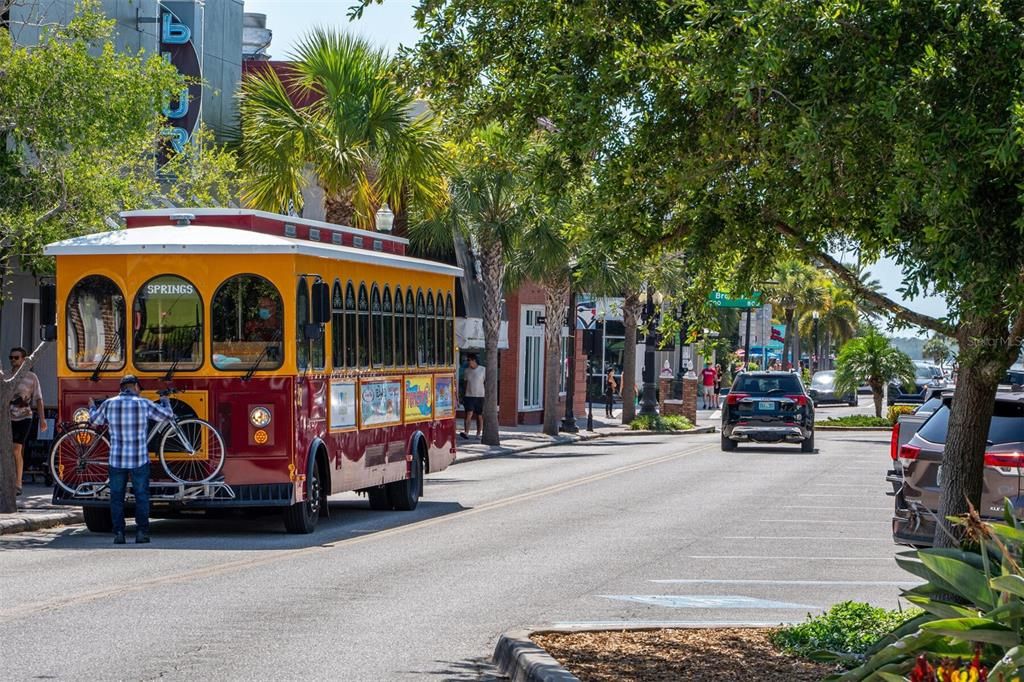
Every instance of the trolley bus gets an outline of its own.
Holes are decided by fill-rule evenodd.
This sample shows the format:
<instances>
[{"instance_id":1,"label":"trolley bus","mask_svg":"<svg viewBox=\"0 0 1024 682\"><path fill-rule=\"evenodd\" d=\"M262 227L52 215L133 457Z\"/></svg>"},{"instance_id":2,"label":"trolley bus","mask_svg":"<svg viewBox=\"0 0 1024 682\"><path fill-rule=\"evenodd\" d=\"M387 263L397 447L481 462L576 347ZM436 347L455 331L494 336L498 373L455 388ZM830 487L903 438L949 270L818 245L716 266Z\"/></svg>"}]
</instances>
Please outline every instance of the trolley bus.
<instances>
[{"instance_id":1,"label":"trolley bus","mask_svg":"<svg viewBox=\"0 0 1024 682\"><path fill-rule=\"evenodd\" d=\"M424 474L445 469L455 460L455 391L454 288L461 269L405 255L407 241L387 234L245 209L179 209L125 212L126 229L87 235L47 245L45 253L56 258L59 420L70 437L56 440L51 459L55 479L54 503L83 506L88 529L103 533L111 528L105 461L105 438L87 427L89 401L116 395L120 377L129 372L138 376L145 395L169 394L178 418L209 427L194 449L164 452L167 441L150 440L152 468L151 496L154 516L186 509L280 507L288 532L308 534L328 511L327 495L344 491L365 492L373 509L414 510L422 493ZM213 477L172 477L163 456L208 464Z\"/></svg>"}]
</instances>

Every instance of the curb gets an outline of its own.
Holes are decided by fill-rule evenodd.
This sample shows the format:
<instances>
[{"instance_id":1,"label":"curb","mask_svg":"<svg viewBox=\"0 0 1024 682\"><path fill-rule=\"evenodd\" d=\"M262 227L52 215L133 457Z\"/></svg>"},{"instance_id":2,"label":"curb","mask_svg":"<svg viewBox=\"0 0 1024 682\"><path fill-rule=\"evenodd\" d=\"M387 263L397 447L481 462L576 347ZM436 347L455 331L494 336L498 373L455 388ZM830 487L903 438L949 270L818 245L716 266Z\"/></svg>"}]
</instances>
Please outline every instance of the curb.
<instances>
[{"instance_id":1,"label":"curb","mask_svg":"<svg viewBox=\"0 0 1024 682\"><path fill-rule=\"evenodd\" d=\"M518 454L555 446L595 440L607 437L618 436L676 435L699 434L713 433L717 430L715 426L702 426L684 431L666 432L622 430L610 433L601 433L585 434L561 438L549 442L534 444L519 448L504 448L494 452L474 454L464 456L458 455L452 465L463 463Z\"/></svg>"},{"instance_id":2,"label":"curb","mask_svg":"<svg viewBox=\"0 0 1024 682\"><path fill-rule=\"evenodd\" d=\"M55 511L37 514L29 513L11 514L9 518L0 517L0 535L27 532L58 526L83 523L84 519L81 511Z\"/></svg>"},{"instance_id":3,"label":"curb","mask_svg":"<svg viewBox=\"0 0 1024 682\"><path fill-rule=\"evenodd\" d=\"M533 634L623 631L643 631L664 629L755 628L776 627L782 623L747 622L725 623L688 623L654 622L639 624L625 622L620 625L588 625L561 627L549 627L508 631L499 637L492 659L501 674L508 677L513 682L580 682L543 648L533 642L531 638Z\"/></svg>"}]
</instances>

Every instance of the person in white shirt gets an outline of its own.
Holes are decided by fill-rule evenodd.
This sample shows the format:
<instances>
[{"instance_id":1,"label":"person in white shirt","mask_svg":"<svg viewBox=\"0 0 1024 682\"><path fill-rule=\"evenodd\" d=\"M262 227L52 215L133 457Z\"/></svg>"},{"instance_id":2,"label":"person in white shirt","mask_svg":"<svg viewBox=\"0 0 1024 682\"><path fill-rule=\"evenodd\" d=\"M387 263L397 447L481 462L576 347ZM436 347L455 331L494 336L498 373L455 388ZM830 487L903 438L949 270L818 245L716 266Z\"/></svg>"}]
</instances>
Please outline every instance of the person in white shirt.
<instances>
[{"instance_id":1,"label":"person in white shirt","mask_svg":"<svg viewBox=\"0 0 1024 682\"><path fill-rule=\"evenodd\" d=\"M464 428L460 435L464 438L468 438L468 431L470 423L475 417L476 425L476 436L481 437L483 421L482 414L485 391L485 383L486 369L478 364L476 354L468 354L468 367L462 371L465 382L465 392L463 398L463 403L465 410Z\"/></svg>"}]
</instances>

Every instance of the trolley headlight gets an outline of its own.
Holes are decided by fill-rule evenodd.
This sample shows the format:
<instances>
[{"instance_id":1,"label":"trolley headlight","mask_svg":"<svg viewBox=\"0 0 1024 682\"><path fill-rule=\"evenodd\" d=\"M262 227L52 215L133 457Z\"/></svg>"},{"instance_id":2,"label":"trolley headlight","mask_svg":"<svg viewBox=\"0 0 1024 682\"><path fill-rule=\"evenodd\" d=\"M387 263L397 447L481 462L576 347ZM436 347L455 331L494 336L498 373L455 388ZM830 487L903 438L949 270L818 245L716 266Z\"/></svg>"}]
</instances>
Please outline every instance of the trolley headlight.
<instances>
[{"instance_id":1,"label":"trolley headlight","mask_svg":"<svg viewBox=\"0 0 1024 682\"><path fill-rule=\"evenodd\" d=\"M262 429L268 426L271 421L271 411L265 407L256 407L251 410L249 417L250 422L254 427Z\"/></svg>"},{"instance_id":2,"label":"trolley headlight","mask_svg":"<svg viewBox=\"0 0 1024 682\"><path fill-rule=\"evenodd\" d=\"M77 424L87 424L90 420L90 414L87 408L82 407L75 410L72 415L72 421Z\"/></svg>"}]
</instances>

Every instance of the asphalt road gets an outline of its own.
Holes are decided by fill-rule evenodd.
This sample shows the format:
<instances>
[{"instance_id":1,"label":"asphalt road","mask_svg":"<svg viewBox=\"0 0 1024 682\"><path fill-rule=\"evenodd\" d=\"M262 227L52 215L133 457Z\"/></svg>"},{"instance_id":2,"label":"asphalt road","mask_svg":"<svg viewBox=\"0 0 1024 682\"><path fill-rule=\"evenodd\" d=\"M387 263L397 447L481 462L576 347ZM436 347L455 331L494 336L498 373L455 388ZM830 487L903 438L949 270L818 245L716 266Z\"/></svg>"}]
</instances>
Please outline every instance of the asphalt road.
<instances>
[{"instance_id":1,"label":"asphalt road","mask_svg":"<svg viewBox=\"0 0 1024 682\"><path fill-rule=\"evenodd\" d=\"M154 523L152 545L114 547L109 538L75 528L0 537L0 674L6 679L233 679L460 680L491 679L489 657L498 634L508 629L548 624L627 622L775 623L796 620L846 598L896 607L899 586L911 584L894 563L889 530L890 503L883 478L889 454L886 433L821 433L817 435L818 454L801 454L795 446L719 452L719 435L622 437L461 464L428 478L426 497L415 513L371 512L363 498L344 494L331 503L332 517L311 536L286 536L276 519L167 520Z\"/></svg>"}]
</instances>

